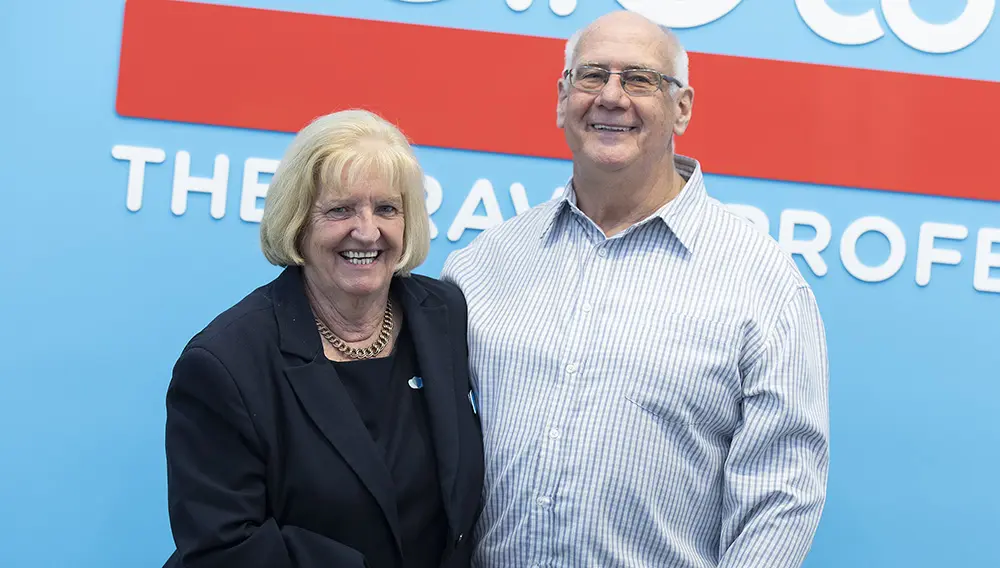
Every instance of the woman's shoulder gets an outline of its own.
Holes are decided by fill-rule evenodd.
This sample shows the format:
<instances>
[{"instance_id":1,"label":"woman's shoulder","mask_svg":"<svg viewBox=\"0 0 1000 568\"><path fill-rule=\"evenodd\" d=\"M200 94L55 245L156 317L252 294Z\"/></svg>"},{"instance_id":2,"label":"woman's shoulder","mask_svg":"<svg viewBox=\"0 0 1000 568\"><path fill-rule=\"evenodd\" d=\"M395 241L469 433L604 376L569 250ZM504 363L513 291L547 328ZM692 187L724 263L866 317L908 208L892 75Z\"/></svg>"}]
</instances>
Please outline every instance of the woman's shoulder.
<instances>
[{"instance_id":1,"label":"woman's shoulder","mask_svg":"<svg viewBox=\"0 0 1000 568\"><path fill-rule=\"evenodd\" d=\"M255 289L230 307L213 317L205 327L193 335L181 350L173 367L170 391L202 393L198 396L211 397L223 396L233 388L237 389L244 401L259 399L267 384L262 378L267 377L277 356L278 336L272 281Z\"/></svg>"},{"instance_id":2,"label":"woman's shoulder","mask_svg":"<svg viewBox=\"0 0 1000 568\"><path fill-rule=\"evenodd\" d=\"M232 306L217 315L201 330L190 339L185 350L197 347L205 349L219 355L232 350L242 348L253 349L253 345L276 333L276 328L271 290L273 282L259 287L248 294Z\"/></svg>"},{"instance_id":3,"label":"woman's shoulder","mask_svg":"<svg viewBox=\"0 0 1000 568\"><path fill-rule=\"evenodd\" d=\"M412 274L403 278L409 279L409 285L424 290L428 295L435 296L444 303L449 304L458 304L465 305L465 300L464 295L459 287L455 284L451 282L428 276L416 274Z\"/></svg>"}]
</instances>

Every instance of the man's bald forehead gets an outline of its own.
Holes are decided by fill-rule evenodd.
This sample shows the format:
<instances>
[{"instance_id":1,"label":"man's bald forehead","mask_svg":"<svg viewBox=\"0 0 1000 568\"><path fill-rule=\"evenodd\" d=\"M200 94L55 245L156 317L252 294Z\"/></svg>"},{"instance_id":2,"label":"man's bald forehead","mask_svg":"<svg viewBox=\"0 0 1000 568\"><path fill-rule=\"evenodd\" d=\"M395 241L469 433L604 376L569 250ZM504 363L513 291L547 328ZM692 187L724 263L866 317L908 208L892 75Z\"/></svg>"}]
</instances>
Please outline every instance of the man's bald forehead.
<instances>
[{"instance_id":1,"label":"man's bald forehead","mask_svg":"<svg viewBox=\"0 0 1000 568\"><path fill-rule=\"evenodd\" d=\"M639 26L644 26L651 30L661 30L660 26L648 18L638 13L625 10L618 10L603 15L597 18L585 27L584 30L592 29L599 26L610 25L624 25L632 27Z\"/></svg>"},{"instance_id":2,"label":"man's bald forehead","mask_svg":"<svg viewBox=\"0 0 1000 568\"><path fill-rule=\"evenodd\" d=\"M660 46L663 50L662 54L667 62L671 60L680 47L679 41L670 31L642 15L634 12L622 10L602 15L579 31L574 51L578 53L580 45L584 44L587 37L597 31L613 33L617 30L626 30L630 32L642 31L649 34L649 36L660 40Z\"/></svg>"}]
</instances>

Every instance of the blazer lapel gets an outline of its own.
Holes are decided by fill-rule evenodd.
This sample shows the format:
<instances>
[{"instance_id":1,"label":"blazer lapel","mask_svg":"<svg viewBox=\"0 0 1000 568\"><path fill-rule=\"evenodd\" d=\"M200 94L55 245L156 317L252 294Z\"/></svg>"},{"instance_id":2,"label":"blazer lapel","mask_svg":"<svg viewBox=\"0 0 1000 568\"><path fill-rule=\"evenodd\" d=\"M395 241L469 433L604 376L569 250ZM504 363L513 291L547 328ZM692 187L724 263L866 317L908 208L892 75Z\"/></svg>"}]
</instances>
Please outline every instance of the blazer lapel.
<instances>
[{"instance_id":1,"label":"blazer lapel","mask_svg":"<svg viewBox=\"0 0 1000 568\"><path fill-rule=\"evenodd\" d=\"M434 296L429 295L424 287L411 278L400 278L397 283L401 289L398 297L402 303L405 317L404 325L408 326L412 337L423 382L435 452L445 512L453 531L457 529L460 516L458 506L453 497L459 458L459 440L456 404L457 397L454 382L451 340L448 336L449 328L449 315L447 306Z\"/></svg>"},{"instance_id":2,"label":"blazer lapel","mask_svg":"<svg viewBox=\"0 0 1000 568\"><path fill-rule=\"evenodd\" d=\"M274 303L282 350L303 359L303 364L286 367L285 373L298 399L310 418L352 469L377 501L390 525L398 548L401 554L400 527L393 486L390 474L379 454L376 446L331 364L327 361L313 322L313 315L306 298L299 268L288 268L278 279L274 291Z\"/></svg>"},{"instance_id":3,"label":"blazer lapel","mask_svg":"<svg viewBox=\"0 0 1000 568\"><path fill-rule=\"evenodd\" d=\"M401 552L399 520L394 489L390 474L379 454L376 446L334 369L324 358L300 366L288 368L286 374L299 400L306 412L375 498L388 521Z\"/></svg>"}]
</instances>

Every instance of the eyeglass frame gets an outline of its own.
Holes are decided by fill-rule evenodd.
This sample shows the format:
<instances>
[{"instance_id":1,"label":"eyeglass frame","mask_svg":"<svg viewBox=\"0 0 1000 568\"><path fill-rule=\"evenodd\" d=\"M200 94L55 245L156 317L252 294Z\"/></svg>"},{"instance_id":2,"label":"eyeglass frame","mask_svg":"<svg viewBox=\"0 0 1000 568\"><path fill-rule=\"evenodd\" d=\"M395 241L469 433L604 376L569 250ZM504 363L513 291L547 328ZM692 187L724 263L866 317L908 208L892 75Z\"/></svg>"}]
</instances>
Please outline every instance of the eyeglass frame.
<instances>
[{"instance_id":1,"label":"eyeglass frame","mask_svg":"<svg viewBox=\"0 0 1000 568\"><path fill-rule=\"evenodd\" d=\"M620 85L623 91L631 96L648 96L657 91L662 91L663 83L665 81L669 84L675 85L682 90L685 86L675 77L661 73L655 69L643 68L631 68L615 72L600 66L583 64L571 69L564 70L563 76L569 83L574 88L578 89L583 92L594 93L599 92L605 88L610 80L612 75L619 75ZM659 80L655 91L649 93L636 95L627 91L624 75L626 73L635 71L649 72L658 76ZM581 68L596 69L607 73L609 75L601 87L595 90L589 90L578 87L572 77L573 71Z\"/></svg>"}]
</instances>

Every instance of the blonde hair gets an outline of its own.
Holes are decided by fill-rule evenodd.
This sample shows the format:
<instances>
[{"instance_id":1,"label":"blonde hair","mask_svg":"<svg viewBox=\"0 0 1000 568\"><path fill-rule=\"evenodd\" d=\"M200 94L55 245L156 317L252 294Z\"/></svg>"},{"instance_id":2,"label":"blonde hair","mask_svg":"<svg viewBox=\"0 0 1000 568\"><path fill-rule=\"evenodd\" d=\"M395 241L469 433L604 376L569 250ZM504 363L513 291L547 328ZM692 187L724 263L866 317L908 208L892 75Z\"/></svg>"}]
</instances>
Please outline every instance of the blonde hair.
<instances>
[{"instance_id":1,"label":"blonde hair","mask_svg":"<svg viewBox=\"0 0 1000 568\"><path fill-rule=\"evenodd\" d=\"M365 175L374 174L400 191L403 201L404 234L402 255L395 269L396 274L406 276L426 259L430 246L428 217L426 209L422 170L407 139L397 127L375 114L364 110L352 109L332 113L315 119L296 135L279 164L268 189L260 229L261 249L267 260L276 266L302 265L305 261L300 248L302 236L309 220L310 212L322 188L331 187L336 193L357 182Z\"/></svg>"}]
</instances>

